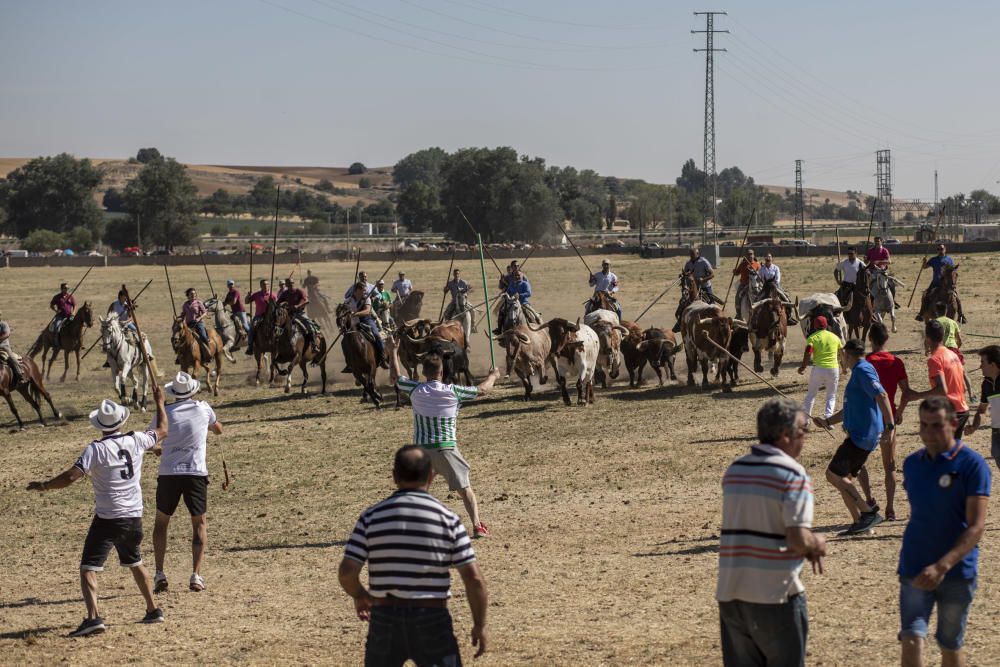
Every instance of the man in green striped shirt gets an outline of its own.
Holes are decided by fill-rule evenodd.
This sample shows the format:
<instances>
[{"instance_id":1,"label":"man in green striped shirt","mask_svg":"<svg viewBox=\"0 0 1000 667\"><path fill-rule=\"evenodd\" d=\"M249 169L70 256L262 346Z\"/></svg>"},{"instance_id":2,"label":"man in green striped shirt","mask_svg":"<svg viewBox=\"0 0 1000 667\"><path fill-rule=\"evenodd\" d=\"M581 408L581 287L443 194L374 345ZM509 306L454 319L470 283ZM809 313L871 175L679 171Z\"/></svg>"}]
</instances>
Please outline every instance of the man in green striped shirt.
<instances>
[{"instance_id":1,"label":"man in green striped shirt","mask_svg":"<svg viewBox=\"0 0 1000 667\"><path fill-rule=\"evenodd\" d=\"M429 453L435 472L447 479L450 491L456 491L461 497L472 522L474 538L489 536L488 527L480 520L477 500L471 485L469 476L470 466L458 450L457 439L457 417L460 403L471 400L490 391L500 374L497 369L492 368L486 380L474 387L443 383L444 370L442 357L430 353L423 361L422 371L427 381L421 382L402 376L397 381L397 387L409 397L414 413L414 442Z\"/></svg>"}]
</instances>

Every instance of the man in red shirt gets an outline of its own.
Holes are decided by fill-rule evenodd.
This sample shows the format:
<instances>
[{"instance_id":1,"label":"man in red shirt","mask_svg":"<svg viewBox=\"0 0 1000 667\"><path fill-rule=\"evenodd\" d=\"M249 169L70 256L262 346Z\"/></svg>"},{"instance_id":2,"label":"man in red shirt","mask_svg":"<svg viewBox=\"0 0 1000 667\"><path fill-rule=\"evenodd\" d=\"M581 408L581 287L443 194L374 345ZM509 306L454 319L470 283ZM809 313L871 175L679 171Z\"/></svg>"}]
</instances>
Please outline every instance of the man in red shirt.
<instances>
[{"instance_id":1,"label":"man in red shirt","mask_svg":"<svg viewBox=\"0 0 1000 667\"><path fill-rule=\"evenodd\" d=\"M246 296L244 302L253 304L253 316L248 335L248 342L246 355L253 355L253 344L254 332L260 322L265 315L269 302L276 302L275 294L269 289L268 280L261 279L259 282L260 289Z\"/></svg>"},{"instance_id":2,"label":"man in red shirt","mask_svg":"<svg viewBox=\"0 0 1000 667\"><path fill-rule=\"evenodd\" d=\"M876 244L867 250L866 255L866 263L869 265L875 265L882 269L887 269L891 263L891 258L889 250L884 246L882 237L876 236L874 240Z\"/></svg>"},{"instance_id":3,"label":"man in red shirt","mask_svg":"<svg viewBox=\"0 0 1000 667\"><path fill-rule=\"evenodd\" d=\"M61 283L60 288L60 292L52 297L50 301L50 307L56 314L50 329L54 334L58 334L64 323L73 316L75 309L75 300L73 296L69 291L68 283Z\"/></svg>"},{"instance_id":4,"label":"man in red shirt","mask_svg":"<svg viewBox=\"0 0 1000 667\"><path fill-rule=\"evenodd\" d=\"M903 395L909 390L908 377L905 366L902 360L885 349L889 336L887 328L881 323L874 323L868 332L872 351L865 358L875 368L881 384L886 391L896 424L900 423L900 413L897 408L895 399L898 387ZM894 501L896 486L895 472L896 432L894 428L887 443L882 443L881 450L885 479L886 503L885 515L887 520L895 520ZM878 506L872 496L867 469L863 468L859 475L859 482L870 505Z\"/></svg>"},{"instance_id":5,"label":"man in red shirt","mask_svg":"<svg viewBox=\"0 0 1000 667\"><path fill-rule=\"evenodd\" d=\"M319 351L314 323L305 316L305 308L309 301L305 291L295 286L294 280L290 277L285 280L285 288L278 297L278 304L287 306L291 316L301 324L308 343L312 346L315 352Z\"/></svg>"},{"instance_id":6,"label":"man in red shirt","mask_svg":"<svg viewBox=\"0 0 1000 667\"><path fill-rule=\"evenodd\" d=\"M756 275L760 268L760 264L755 257L755 251L747 248L746 255L732 272L733 276L739 275L739 283L735 298L735 308L738 318L744 319L749 316L749 313L743 313L741 308L743 304L743 297L749 297L748 291L750 283L751 273Z\"/></svg>"},{"instance_id":7,"label":"man in red shirt","mask_svg":"<svg viewBox=\"0 0 1000 667\"><path fill-rule=\"evenodd\" d=\"M910 389L905 391L897 415L901 415L906 403L932 396L946 396L956 411L957 426L955 433L955 440L961 440L969 414L969 408L965 398L966 392L964 377L964 367L956 354L944 346L945 331L943 325L938 320L931 320L925 324L925 348L928 352L927 365L931 388L925 391L917 391Z\"/></svg>"}]
</instances>

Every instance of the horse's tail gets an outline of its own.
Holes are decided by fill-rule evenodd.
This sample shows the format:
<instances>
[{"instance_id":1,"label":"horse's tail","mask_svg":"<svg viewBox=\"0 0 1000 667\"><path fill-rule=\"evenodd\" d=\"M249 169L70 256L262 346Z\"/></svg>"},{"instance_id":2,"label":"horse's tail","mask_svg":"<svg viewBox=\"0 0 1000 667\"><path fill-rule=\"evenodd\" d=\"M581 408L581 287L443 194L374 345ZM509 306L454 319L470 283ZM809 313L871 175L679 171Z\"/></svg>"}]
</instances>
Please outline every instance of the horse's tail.
<instances>
[{"instance_id":1,"label":"horse's tail","mask_svg":"<svg viewBox=\"0 0 1000 667\"><path fill-rule=\"evenodd\" d=\"M43 330L29 349L26 355L33 359L42 349L44 347L44 343L45 331Z\"/></svg>"}]
</instances>

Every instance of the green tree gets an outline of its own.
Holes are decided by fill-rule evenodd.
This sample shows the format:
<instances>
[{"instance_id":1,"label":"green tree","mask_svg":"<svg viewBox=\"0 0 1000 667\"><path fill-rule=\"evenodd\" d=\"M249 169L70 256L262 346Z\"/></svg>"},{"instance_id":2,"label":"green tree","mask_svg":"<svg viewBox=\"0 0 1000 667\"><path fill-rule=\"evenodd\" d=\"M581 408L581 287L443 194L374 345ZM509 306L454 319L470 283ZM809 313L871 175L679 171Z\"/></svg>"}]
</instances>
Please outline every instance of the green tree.
<instances>
[{"instance_id":1,"label":"green tree","mask_svg":"<svg viewBox=\"0 0 1000 667\"><path fill-rule=\"evenodd\" d=\"M647 232L661 226L668 218L671 201L669 188L663 185L645 184L635 192L635 196L628 209L628 217L633 232L643 228Z\"/></svg>"},{"instance_id":2,"label":"green tree","mask_svg":"<svg viewBox=\"0 0 1000 667\"><path fill-rule=\"evenodd\" d=\"M332 182L328 179L322 179L316 184L315 188L320 191L330 193L334 192L335 188Z\"/></svg>"},{"instance_id":3,"label":"green tree","mask_svg":"<svg viewBox=\"0 0 1000 667\"><path fill-rule=\"evenodd\" d=\"M151 147L147 148L140 148L137 153L136 157L136 161L142 164L146 164L163 159L163 157L157 148Z\"/></svg>"},{"instance_id":4,"label":"green tree","mask_svg":"<svg viewBox=\"0 0 1000 667\"><path fill-rule=\"evenodd\" d=\"M102 205L106 211L119 213L126 212L125 206L125 202L123 194L120 190L112 187L107 189L102 199Z\"/></svg>"},{"instance_id":5,"label":"green tree","mask_svg":"<svg viewBox=\"0 0 1000 667\"><path fill-rule=\"evenodd\" d=\"M66 246L77 252L84 252L93 249L94 243L96 237L91 229L79 225L66 234L64 241Z\"/></svg>"},{"instance_id":6,"label":"green tree","mask_svg":"<svg viewBox=\"0 0 1000 667\"><path fill-rule=\"evenodd\" d=\"M404 189L410 185L418 182L433 186L440 186L441 180L441 170L449 154L439 147L433 147L411 153L397 162L393 169L393 181L400 189Z\"/></svg>"},{"instance_id":7,"label":"green tree","mask_svg":"<svg viewBox=\"0 0 1000 667\"><path fill-rule=\"evenodd\" d=\"M363 177L359 180L358 185L360 189L370 189L372 186L371 178Z\"/></svg>"},{"instance_id":8,"label":"green tree","mask_svg":"<svg viewBox=\"0 0 1000 667\"><path fill-rule=\"evenodd\" d=\"M131 181L126 188L125 195L128 210L134 224L138 221L141 225L143 241L166 247L170 251L177 245L187 244L196 234L195 213L197 209L196 188L186 173L186 168L171 157L150 162L142 168L136 178Z\"/></svg>"},{"instance_id":9,"label":"green tree","mask_svg":"<svg viewBox=\"0 0 1000 667\"><path fill-rule=\"evenodd\" d=\"M440 190L437 186L419 181L414 181L405 187L400 194L397 204L397 210L404 225L412 232L421 232L444 229L444 213L440 199Z\"/></svg>"},{"instance_id":10,"label":"green tree","mask_svg":"<svg viewBox=\"0 0 1000 667\"><path fill-rule=\"evenodd\" d=\"M349 166L348 171L348 175L358 175L366 173L368 170L364 164L360 162L354 162Z\"/></svg>"},{"instance_id":11,"label":"green tree","mask_svg":"<svg viewBox=\"0 0 1000 667\"><path fill-rule=\"evenodd\" d=\"M21 247L30 252L48 252L62 248L65 244L65 240L62 234L48 229L36 229L27 235L21 242Z\"/></svg>"},{"instance_id":12,"label":"green tree","mask_svg":"<svg viewBox=\"0 0 1000 667\"><path fill-rule=\"evenodd\" d=\"M102 238L104 244L118 251L120 251L127 247L133 247L137 245L137 230L135 222L129 218L117 218L109 221L105 226Z\"/></svg>"},{"instance_id":13,"label":"green tree","mask_svg":"<svg viewBox=\"0 0 1000 667\"><path fill-rule=\"evenodd\" d=\"M608 203L605 212L605 217L606 227L609 231L612 227L614 222L617 218L618 212L618 203L615 194L611 193L608 198Z\"/></svg>"},{"instance_id":14,"label":"green tree","mask_svg":"<svg viewBox=\"0 0 1000 667\"><path fill-rule=\"evenodd\" d=\"M23 238L35 230L44 229L62 233L81 225L95 231L99 229L103 218L101 211L93 196L102 179L102 173L87 159L78 160L69 154L64 153L53 157L36 158L10 173L0 186L0 199L4 204L7 215L7 225L16 236Z\"/></svg>"}]
</instances>

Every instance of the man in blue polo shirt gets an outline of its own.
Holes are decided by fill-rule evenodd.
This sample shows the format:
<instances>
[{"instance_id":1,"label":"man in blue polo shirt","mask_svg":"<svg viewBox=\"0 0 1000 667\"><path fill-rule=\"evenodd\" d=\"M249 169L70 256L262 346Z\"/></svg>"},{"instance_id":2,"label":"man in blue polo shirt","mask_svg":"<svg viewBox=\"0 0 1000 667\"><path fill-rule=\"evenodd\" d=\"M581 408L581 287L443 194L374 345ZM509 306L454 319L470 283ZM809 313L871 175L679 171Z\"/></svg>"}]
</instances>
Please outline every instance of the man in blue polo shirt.
<instances>
[{"instance_id":1,"label":"man in blue polo shirt","mask_svg":"<svg viewBox=\"0 0 1000 667\"><path fill-rule=\"evenodd\" d=\"M919 410L919 432L924 448L907 457L903 465L903 483L911 508L911 516L904 533L899 561L902 662L903 666L923 664L923 648L934 606L938 606L938 623L935 637L941 649L943 665L965 665L962 648L969 609L977 586L978 543L984 531L991 485L990 470L981 455L954 438L957 421L954 407L946 397L936 396L922 400Z\"/></svg>"},{"instance_id":2,"label":"man in blue polo shirt","mask_svg":"<svg viewBox=\"0 0 1000 667\"><path fill-rule=\"evenodd\" d=\"M845 390L843 409L828 418L814 418L816 425L828 429L833 424L843 421L846 438L834 454L826 472L827 481L840 492L853 520L852 524L843 534L850 535L865 532L884 520L875 507L869 506L852 482L858 475L871 452L877 448L881 439L885 438L887 442L894 428L893 415L886 391L881 385L876 369L864 358L865 346L859 339L850 339L843 349L846 364L852 371Z\"/></svg>"}]
</instances>

